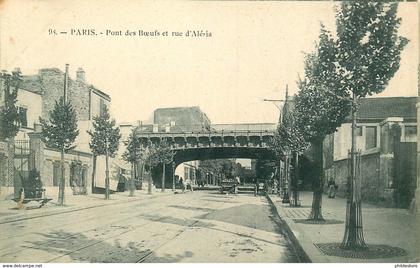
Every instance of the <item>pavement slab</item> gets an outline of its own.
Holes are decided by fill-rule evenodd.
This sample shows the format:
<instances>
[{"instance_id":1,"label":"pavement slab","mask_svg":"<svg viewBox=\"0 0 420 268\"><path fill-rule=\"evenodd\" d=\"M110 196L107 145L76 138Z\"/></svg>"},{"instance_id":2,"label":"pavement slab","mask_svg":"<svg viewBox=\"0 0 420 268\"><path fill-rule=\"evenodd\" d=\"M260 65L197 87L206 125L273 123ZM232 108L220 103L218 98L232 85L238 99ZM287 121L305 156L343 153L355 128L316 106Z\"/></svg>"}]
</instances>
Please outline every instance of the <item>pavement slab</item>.
<instances>
[{"instance_id":1,"label":"pavement slab","mask_svg":"<svg viewBox=\"0 0 420 268\"><path fill-rule=\"evenodd\" d=\"M312 262L323 263L327 262L340 263L354 263L365 262L384 263L419 262L420 257L419 220L418 215L413 215L407 209L388 208L384 208L369 204L362 204L362 213L365 243L371 246L372 250L380 250L397 251L401 249L407 253L403 256L389 257L390 254L377 258L341 257L327 255L320 251L321 247L325 246L329 247L341 243L343 238L345 229L346 207L346 200L342 198L337 198L331 199L324 196L322 206L323 216L327 220L327 224L307 224L303 220L308 218L312 199L312 192L300 192L300 198L302 207L292 207L288 204L282 203L280 197L276 195L268 195L270 202L276 209L279 216L292 234L292 238L303 250Z\"/></svg>"}]
</instances>

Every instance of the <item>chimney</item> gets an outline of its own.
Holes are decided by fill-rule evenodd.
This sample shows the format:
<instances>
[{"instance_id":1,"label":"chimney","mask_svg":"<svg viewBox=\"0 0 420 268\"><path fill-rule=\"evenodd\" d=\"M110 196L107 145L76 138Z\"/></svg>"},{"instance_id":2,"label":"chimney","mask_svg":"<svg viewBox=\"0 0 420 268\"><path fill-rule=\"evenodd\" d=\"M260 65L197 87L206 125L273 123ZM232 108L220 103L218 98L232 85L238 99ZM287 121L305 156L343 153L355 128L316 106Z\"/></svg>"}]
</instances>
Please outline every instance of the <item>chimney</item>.
<instances>
[{"instance_id":1,"label":"chimney","mask_svg":"<svg viewBox=\"0 0 420 268\"><path fill-rule=\"evenodd\" d=\"M17 68L14 68L13 73L16 73L21 74L21 69L19 67L15 67Z\"/></svg>"},{"instance_id":2,"label":"chimney","mask_svg":"<svg viewBox=\"0 0 420 268\"><path fill-rule=\"evenodd\" d=\"M79 67L76 73L76 80L79 81L85 82L85 71L80 67Z\"/></svg>"}]
</instances>

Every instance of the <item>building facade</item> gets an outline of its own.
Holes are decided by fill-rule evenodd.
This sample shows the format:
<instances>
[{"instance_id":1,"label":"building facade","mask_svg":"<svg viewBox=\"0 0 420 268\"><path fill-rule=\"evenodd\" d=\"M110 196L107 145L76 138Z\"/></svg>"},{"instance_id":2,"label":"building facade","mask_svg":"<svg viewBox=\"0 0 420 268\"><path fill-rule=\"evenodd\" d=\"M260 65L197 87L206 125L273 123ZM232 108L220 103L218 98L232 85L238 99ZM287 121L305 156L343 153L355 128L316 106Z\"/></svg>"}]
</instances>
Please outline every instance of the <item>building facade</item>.
<instances>
[{"instance_id":1,"label":"building facade","mask_svg":"<svg viewBox=\"0 0 420 268\"><path fill-rule=\"evenodd\" d=\"M204 129L209 129L211 122L205 113L197 106L191 107L183 107L161 108L154 110L153 116L154 132L164 131L166 132L173 131L200 131Z\"/></svg>"},{"instance_id":2,"label":"building facade","mask_svg":"<svg viewBox=\"0 0 420 268\"><path fill-rule=\"evenodd\" d=\"M416 152L417 130L416 97L390 97L388 98L365 98L358 101L359 108L357 114L356 147L361 152L360 171L360 176L362 184L362 200L377 203L387 206L408 207L413 199L416 186ZM324 167L326 179L334 178L339 187L338 195L345 196L348 190L347 181L349 174L348 166L349 152L351 145L351 122L347 121L340 126L335 133L328 136L324 141Z\"/></svg>"},{"instance_id":3,"label":"building facade","mask_svg":"<svg viewBox=\"0 0 420 268\"><path fill-rule=\"evenodd\" d=\"M41 133L40 118L49 119L49 112L53 110L55 104L64 94L64 83L65 73L57 68L46 68L39 70L37 74L31 75L22 75L22 80L18 91L17 102L20 118L20 128L14 142L14 153L13 178L7 177L4 166L0 172L2 187L2 196L16 193L31 170L37 170L44 185L47 189L47 194L54 196L61 178L60 153L54 149L48 148L41 142ZM76 148L65 154L65 171L66 183L67 191L75 193L87 193L94 184L92 184L92 156L89 146L90 137L87 132L92 126L92 119L102 113L105 107L110 105L110 96L86 82L84 69L78 68L74 79L69 77L68 82L67 99L74 107L77 117L79 134L75 142ZM98 170L97 181L101 181L105 174L102 165L103 160L100 156L97 161Z\"/></svg>"}]
</instances>

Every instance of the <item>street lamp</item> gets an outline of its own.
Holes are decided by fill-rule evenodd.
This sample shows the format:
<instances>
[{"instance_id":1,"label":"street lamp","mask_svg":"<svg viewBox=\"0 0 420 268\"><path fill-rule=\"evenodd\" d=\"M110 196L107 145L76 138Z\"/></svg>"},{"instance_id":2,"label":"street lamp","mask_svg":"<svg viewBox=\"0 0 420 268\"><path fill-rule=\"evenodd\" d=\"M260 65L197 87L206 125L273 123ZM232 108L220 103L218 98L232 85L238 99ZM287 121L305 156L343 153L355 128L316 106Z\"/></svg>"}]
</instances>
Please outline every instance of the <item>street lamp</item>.
<instances>
[{"instance_id":1,"label":"street lamp","mask_svg":"<svg viewBox=\"0 0 420 268\"><path fill-rule=\"evenodd\" d=\"M281 112L282 107L277 103L283 102L286 100L278 99L263 99L263 101L268 102L270 102L274 104L277 108Z\"/></svg>"}]
</instances>

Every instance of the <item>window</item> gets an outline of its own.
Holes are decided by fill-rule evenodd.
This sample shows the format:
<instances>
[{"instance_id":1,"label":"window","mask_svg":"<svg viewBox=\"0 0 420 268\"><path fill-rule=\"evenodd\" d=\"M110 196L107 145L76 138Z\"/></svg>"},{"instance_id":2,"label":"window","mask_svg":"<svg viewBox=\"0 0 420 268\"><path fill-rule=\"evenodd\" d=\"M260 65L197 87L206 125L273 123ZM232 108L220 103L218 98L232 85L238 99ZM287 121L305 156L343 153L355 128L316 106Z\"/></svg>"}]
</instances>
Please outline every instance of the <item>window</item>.
<instances>
[{"instance_id":1,"label":"window","mask_svg":"<svg viewBox=\"0 0 420 268\"><path fill-rule=\"evenodd\" d=\"M27 127L27 108L22 107L18 107L18 116L19 120L18 125L21 127Z\"/></svg>"},{"instance_id":2,"label":"window","mask_svg":"<svg viewBox=\"0 0 420 268\"><path fill-rule=\"evenodd\" d=\"M81 162L77 161L72 161L72 162L70 166L70 185L73 187L84 187L87 175L87 168L84 166L83 166Z\"/></svg>"},{"instance_id":3,"label":"window","mask_svg":"<svg viewBox=\"0 0 420 268\"><path fill-rule=\"evenodd\" d=\"M377 127L375 126L367 126L366 129L366 149L376 148L377 146Z\"/></svg>"},{"instance_id":4,"label":"window","mask_svg":"<svg viewBox=\"0 0 420 268\"><path fill-rule=\"evenodd\" d=\"M405 126L405 138L409 138L416 137L417 135L417 126Z\"/></svg>"},{"instance_id":5,"label":"window","mask_svg":"<svg viewBox=\"0 0 420 268\"><path fill-rule=\"evenodd\" d=\"M108 108L106 103L104 99L101 98L99 104L99 115L102 116L104 112L106 106L107 109Z\"/></svg>"},{"instance_id":6,"label":"window","mask_svg":"<svg viewBox=\"0 0 420 268\"><path fill-rule=\"evenodd\" d=\"M362 136L363 135L362 128L363 127L357 127L356 130L356 136Z\"/></svg>"}]
</instances>

